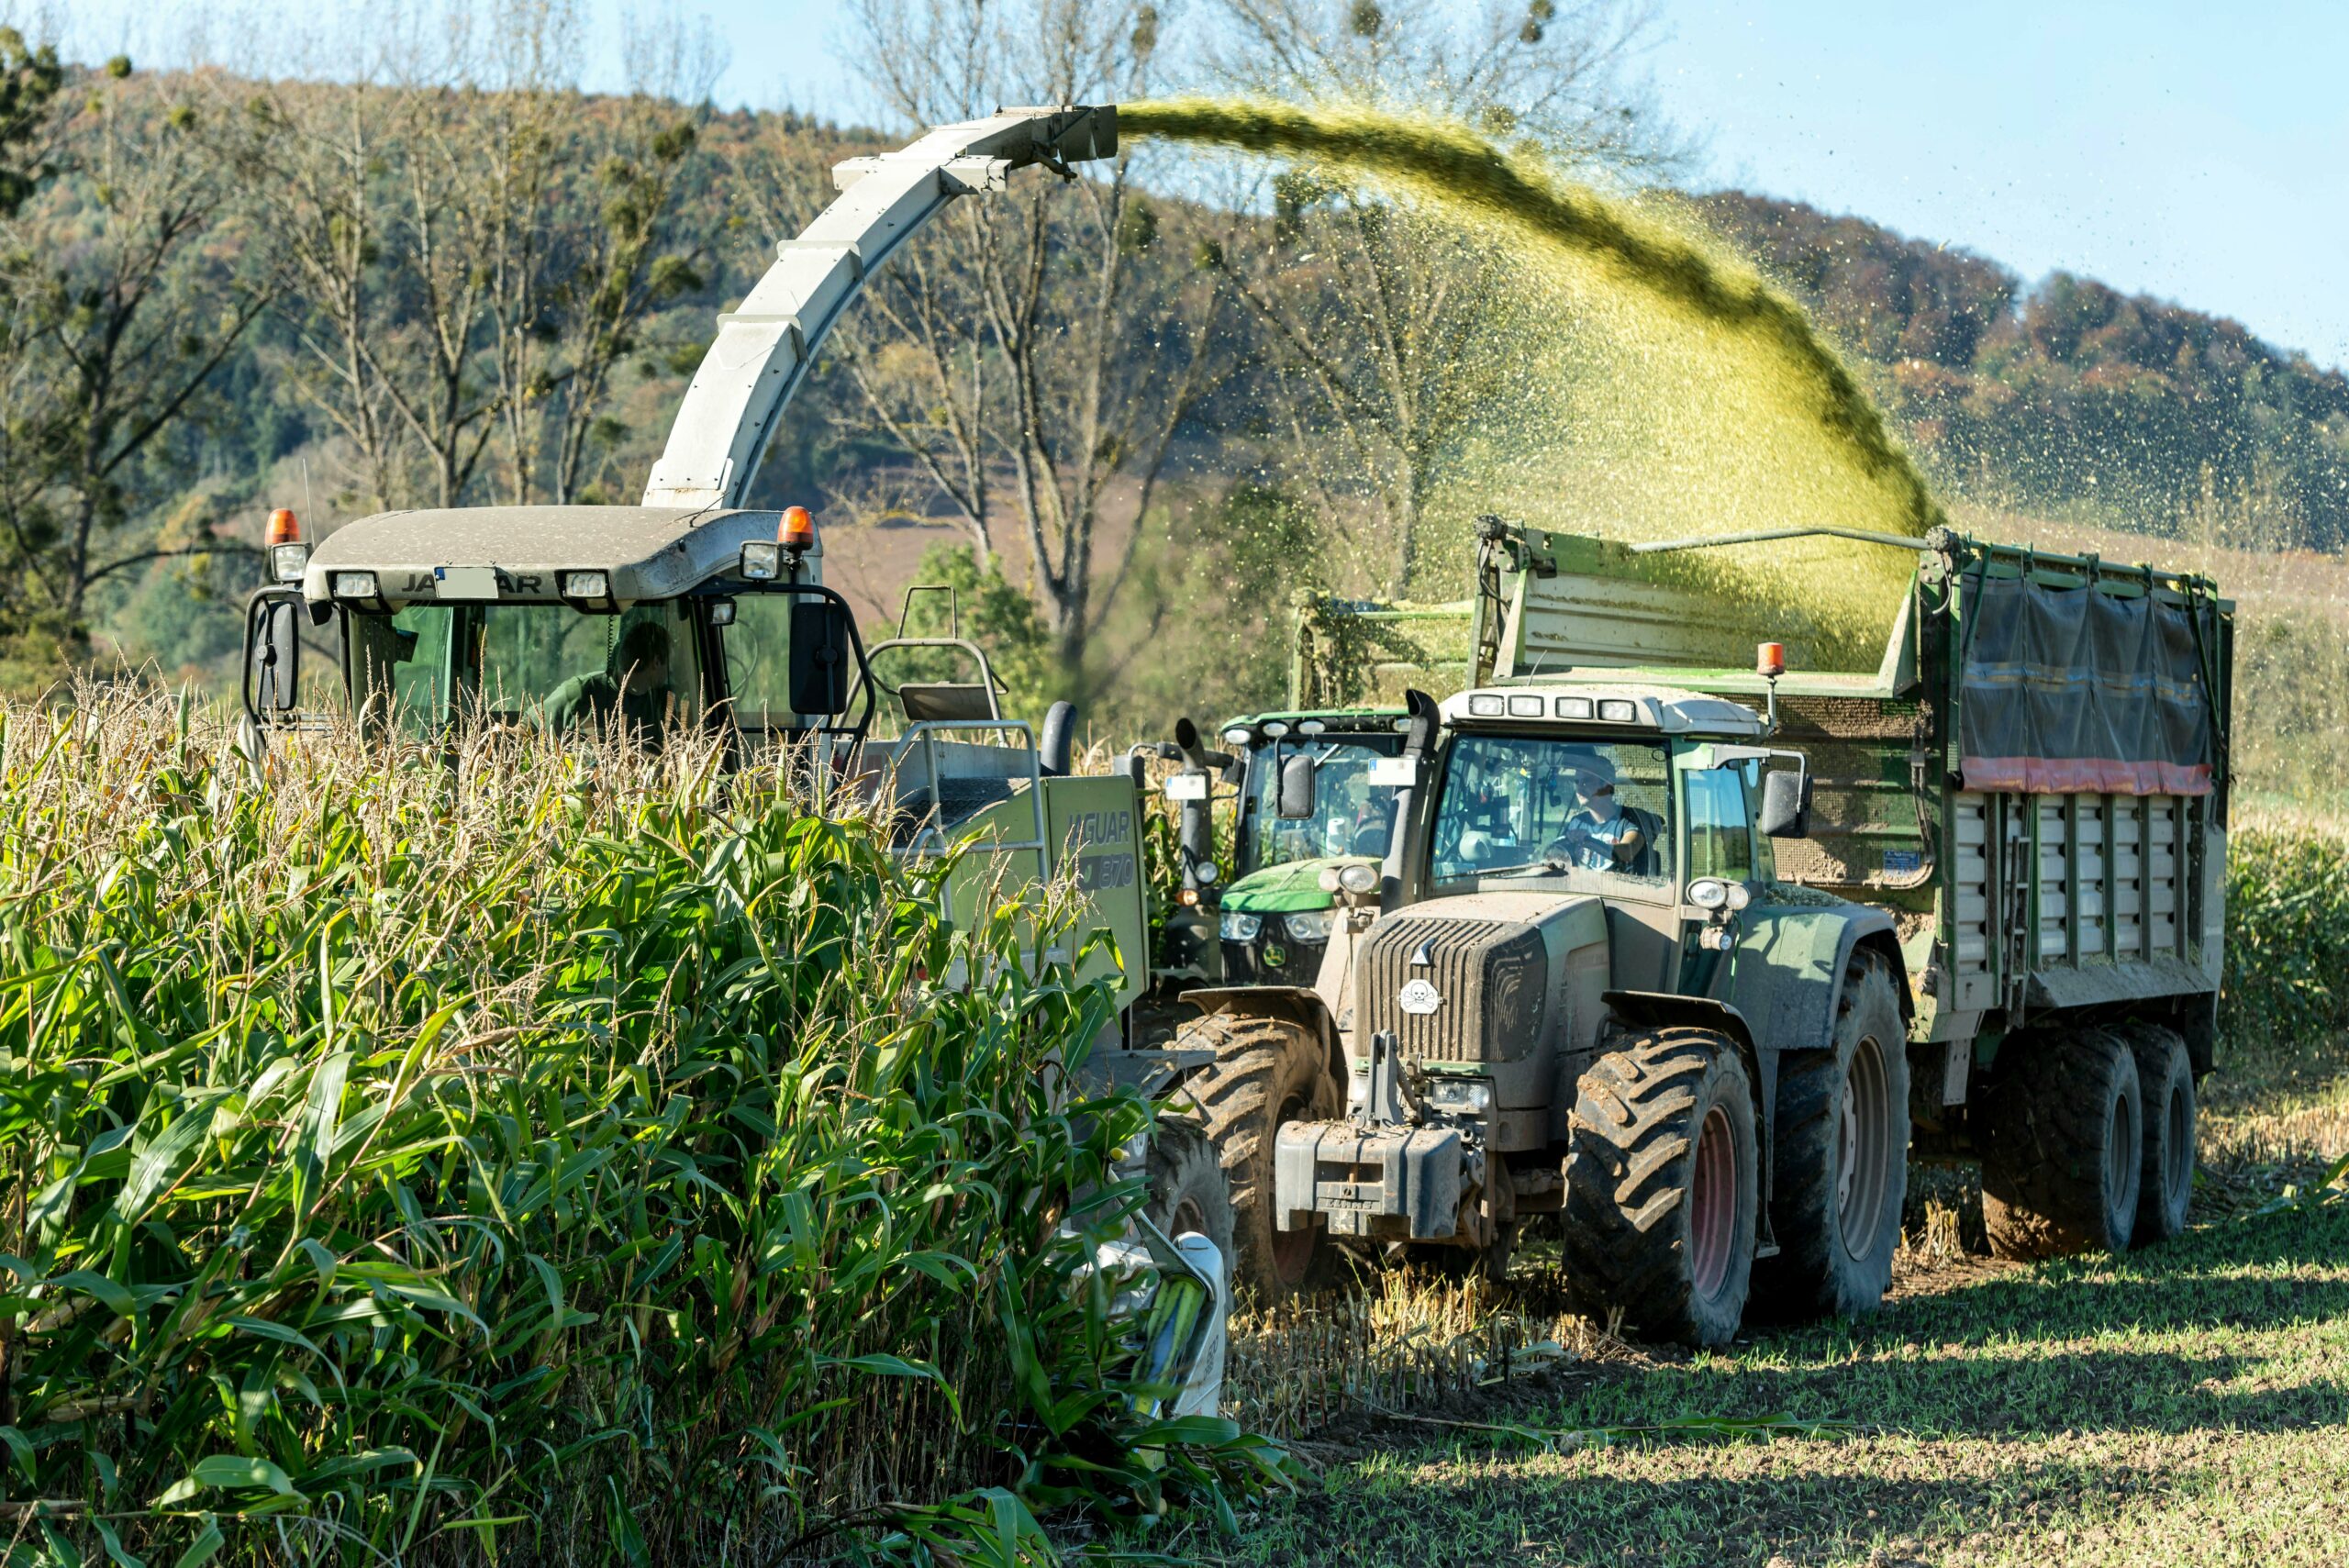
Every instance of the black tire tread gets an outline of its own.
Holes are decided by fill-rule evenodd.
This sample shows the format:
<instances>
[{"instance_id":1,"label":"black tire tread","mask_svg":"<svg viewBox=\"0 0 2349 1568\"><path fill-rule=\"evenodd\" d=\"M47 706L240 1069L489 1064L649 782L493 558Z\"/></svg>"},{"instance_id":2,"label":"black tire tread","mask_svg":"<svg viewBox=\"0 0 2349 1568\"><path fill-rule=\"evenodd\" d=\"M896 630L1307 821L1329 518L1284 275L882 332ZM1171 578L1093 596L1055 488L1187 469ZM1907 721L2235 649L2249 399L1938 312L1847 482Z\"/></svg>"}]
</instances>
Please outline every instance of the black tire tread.
<instances>
[{"instance_id":1,"label":"black tire tread","mask_svg":"<svg viewBox=\"0 0 2349 1568\"><path fill-rule=\"evenodd\" d=\"M1834 1050L1782 1052L1778 1059L1773 1142L1772 1232L1780 1253L1755 1263L1753 1295L1755 1305L1780 1320L1800 1320L1822 1315L1856 1316L1878 1309L1889 1286L1906 1189L1909 1076L1903 1028L1892 969L1881 953L1858 948L1847 966L1839 1003ZM1880 1031L1893 1106L1901 1124L1899 1169L1887 1193L1887 1213L1878 1251L1855 1261L1842 1242L1834 1194L1838 1095L1848 1059L1872 1024Z\"/></svg>"},{"instance_id":2,"label":"black tire tread","mask_svg":"<svg viewBox=\"0 0 2349 1568\"><path fill-rule=\"evenodd\" d=\"M2194 1156L2190 1145L2199 1128L2191 1058L2182 1034L2158 1024L2137 1023L2125 1029L2138 1069L2143 1122L2142 1165L2137 1218L2131 1245L2143 1246L2172 1239L2186 1229L2188 1203L2169 1205L2161 1191L2168 1133L2165 1095L2172 1084L2181 1084L2188 1098L2189 1151L2186 1197L2190 1199Z\"/></svg>"},{"instance_id":3,"label":"black tire tread","mask_svg":"<svg viewBox=\"0 0 2349 1568\"><path fill-rule=\"evenodd\" d=\"M1186 1196L1197 1202L1204 1218L1203 1232L1230 1263L1234 1238L1229 1184L1205 1127L1193 1118L1162 1114L1152 1130L1145 1165L1147 1197L1143 1213L1171 1239L1175 1236L1174 1218Z\"/></svg>"},{"instance_id":4,"label":"black tire tread","mask_svg":"<svg viewBox=\"0 0 2349 1568\"><path fill-rule=\"evenodd\" d=\"M2097 1250L2122 1252L2130 1242L2126 1223L2116 1235L2108 1220L2102 1184L2103 1153L2112 1076L2118 1073L2135 1084L2135 1059L2126 1040L2111 1030L2087 1026L2065 1034L2012 1041L2021 1057L1987 1098L1987 1121L1983 1139L1983 1212L1990 1248L2000 1258L2032 1260ZM2132 1194L2126 1210L2133 1217L2136 1198Z\"/></svg>"},{"instance_id":5,"label":"black tire tread","mask_svg":"<svg viewBox=\"0 0 2349 1568\"><path fill-rule=\"evenodd\" d=\"M1286 1088L1308 1073L1319 1081L1308 1099L1308 1115L1317 1120L1336 1116L1343 1104L1322 1058L1320 1041L1286 1019L1220 1012L1190 1021L1177 1033L1175 1044L1184 1048L1211 1048L1217 1052L1217 1061L1184 1083L1183 1094L1195 1108L1227 1180L1233 1221L1230 1275L1269 1302L1290 1294L1273 1268L1267 1249L1273 1235L1274 1118Z\"/></svg>"},{"instance_id":6,"label":"black tire tread","mask_svg":"<svg viewBox=\"0 0 2349 1568\"><path fill-rule=\"evenodd\" d=\"M1681 1225L1666 1223L1687 1198L1687 1164L1700 1121L1696 1116L1709 1073L1725 1060L1745 1079L1732 1043L1709 1030L1675 1027L1648 1033L1601 1057L1581 1077L1569 1132L1564 1232L1568 1288L1582 1310L1601 1321L1615 1308L1650 1337L1689 1341L1727 1337L1700 1324L1692 1312Z\"/></svg>"}]
</instances>

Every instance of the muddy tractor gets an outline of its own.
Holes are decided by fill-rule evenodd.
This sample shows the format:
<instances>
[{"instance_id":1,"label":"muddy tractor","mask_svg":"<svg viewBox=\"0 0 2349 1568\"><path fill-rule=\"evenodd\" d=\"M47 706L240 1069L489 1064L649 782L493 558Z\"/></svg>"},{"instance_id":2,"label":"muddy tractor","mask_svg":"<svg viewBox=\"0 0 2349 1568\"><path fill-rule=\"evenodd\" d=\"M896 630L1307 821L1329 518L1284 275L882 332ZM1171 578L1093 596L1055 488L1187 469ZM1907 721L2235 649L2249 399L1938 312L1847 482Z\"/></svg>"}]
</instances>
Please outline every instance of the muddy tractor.
<instances>
[{"instance_id":1,"label":"muddy tractor","mask_svg":"<svg viewBox=\"0 0 2349 1568\"><path fill-rule=\"evenodd\" d=\"M1514 528L1484 540L1501 560L1479 605L1477 682L1440 703L1414 692L1395 760L1395 833L1385 859L1321 869L1340 912L1313 982L1199 987L1176 1046L1214 1057L1186 1082L1232 1183L1241 1278L1269 1296L1311 1287L1342 1257L1420 1259L1497 1274L1527 1222L1554 1217L1570 1287L1587 1310L1648 1338L1722 1344L1751 1308L1779 1318L1871 1311L1887 1288L1912 1151L1980 1162L1992 1245L2014 1256L2160 1240L2183 1226L2192 1174L2195 1084L2211 1068L2221 947L2232 608L2199 578L1979 543L1943 530L1923 539L1855 535L1919 562L1874 670L1801 671L1801 644L1765 640L1746 670L1717 660L1728 609L1622 546Z\"/></svg>"}]
</instances>

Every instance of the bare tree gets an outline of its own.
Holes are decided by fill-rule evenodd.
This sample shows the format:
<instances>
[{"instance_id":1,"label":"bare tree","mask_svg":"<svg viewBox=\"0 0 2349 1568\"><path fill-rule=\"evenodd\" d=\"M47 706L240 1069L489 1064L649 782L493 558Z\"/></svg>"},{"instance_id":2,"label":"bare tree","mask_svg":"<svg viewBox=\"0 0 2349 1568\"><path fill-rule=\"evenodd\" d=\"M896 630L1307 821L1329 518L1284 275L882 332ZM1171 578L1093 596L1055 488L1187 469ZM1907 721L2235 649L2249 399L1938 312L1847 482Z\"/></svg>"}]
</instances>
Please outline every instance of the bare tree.
<instances>
[{"instance_id":1,"label":"bare tree","mask_svg":"<svg viewBox=\"0 0 2349 1568\"><path fill-rule=\"evenodd\" d=\"M615 373L637 350L642 329L655 306L702 286L703 246L680 238L674 207L679 181L696 147L703 106L721 67L706 19L691 27L665 8L643 22L623 18L628 90L618 100L566 114L559 140L548 138L544 120L529 115L494 172L502 222L491 299L508 495L518 504L543 495L559 505L579 498ZM514 70L507 95L523 100L541 91L535 71ZM530 41L525 34L507 46L511 53Z\"/></svg>"},{"instance_id":2,"label":"bare tree","mask_svg":"<svg viewBox=\"0 0 2349 1568\"><path fill-rule=\"evenodd\" d=\"M1066 181L1023 180L1003 195L967 204L878 281L873 317L842 349L874 422L927 469L983 551L998 547L998 528L1016 528L1030 558L1030 585L1052 636L1063 690L1084 692L1090 646L1134 569L1177 430L1209 386L1216 289L1191 269L1137 264L1158 236L1158 214L1137 195L1131 149ZM1000 103L1112 102L1148 95L1157 81L1161 23L1156 6L1130 0L1088 5L1077 0L851 0L854 56L889 112L909 127L989 114ZM1132 509L1131 528L1113 544L1105 521L1112 491L1122 488L1119 510Z\"/></svg>"},{"instance_id":3,"label":"bare tree","mask_svg":"<svg viewBox=\"0 0 2349 1568\"><path fill-rule=\"evenodd\" d=\"M195 128L197 115L186 77L136 73L119 58L87 83L55 145L70 214L33 203L17 214L6 239L7 374L0 380L1 498L18 573L31 580L77 638L98 550L134 509L140 462L206 397L218 371L269 301L266 284L238 265L236 247L211 243L234 201L234 185Z\"/></svg>"},{"instance_id":4,"label":"bare tree","mask_svg":"<svg viewBox=\"0 0 2349 1568\"><path fill-rule=\"evenodd\" d=\"M1365 491L1375 503L1386 591L1407 595L1421 555L1423 517L1451 458L1478 436L1516 387L1503 344L1514 305L1506 260L1477 237L1336 170L1296 170L1270 180L1271 225L1255 217L1267 204L1263 184L1233 190L1220 256L1232 294L1255 325L1278 415L1293 443L1283 471L1322 492L1322 514L1338 532ZM1678 168L1687 150L1648 111L1627 71L1655 33L1653 0L1480 0L1466 6L1431 0L1211 0L1216 23L1201 51L1209 75L1237 90L1290 99L1369 105L1464 119L1550 158L1614 176Z\"/></svg>"}]
</instances>

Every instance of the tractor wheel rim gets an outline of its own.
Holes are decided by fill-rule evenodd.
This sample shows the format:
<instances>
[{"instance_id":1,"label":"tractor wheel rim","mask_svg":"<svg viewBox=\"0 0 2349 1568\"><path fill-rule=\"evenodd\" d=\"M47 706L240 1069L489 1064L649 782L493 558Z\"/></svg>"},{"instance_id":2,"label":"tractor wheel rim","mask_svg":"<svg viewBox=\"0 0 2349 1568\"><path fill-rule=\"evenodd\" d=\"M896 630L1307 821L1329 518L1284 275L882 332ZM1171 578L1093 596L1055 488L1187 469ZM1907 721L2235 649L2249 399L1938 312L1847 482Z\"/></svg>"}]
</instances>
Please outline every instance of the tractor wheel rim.
<instances>
[{"instance_id":1,"label":"tractor wheel rim","mask_svg":"<svg viewBox=\"0 0 2349 1568\"><path fill-rule=\"evenodd\" d=\"M1735 1174L1734 1133L1726 1111L1717 1106L1709 1108L1701 1128L1693 1163L1690 1187L1689 1250L1692 1284L1698 1297L1709 1299L1719 1294L1728 1274L1738 1205Z\"/></svg>"},{"instance_id":2,"label":"tractor wheel rim","mask_svg":"<svg viewBox=\"0 0 2349 1568\"><path fill-rule=\"evenodd\" d=\"M2183 1085L2173 1085L2165 1113L2166 1137L2164 1151L2164 1195L2175 1206L2182 1201L2190 1184L2193 1158L2193 1121L2188 1093Z\"/></svg>"},{"instance_id":3,"label":"tractor wheel rim","mask_svg":"<svg viewBox=\"0 0 2349 1568\"><path fill-rule=\"evenodd\" d=\"M1867 1256L1878 1240L1889 1189L1893 1114L1890 1099L1890 1080L1881 1046L1872 1036L1858 1042L1847 1069L1839 1105L1836 1197L1839 1227L1846 1251L1855 1258Z\"/></svg>"},{"instance_id":4,"label":"tractor wheel rim","mask_svg":"<svg viewBox=\"0 0 2349 1568\"><path fill-rule=\"evenodd\" d=\"M1283 1287L1292 1291L1302 1289L1309 1273L1319 1239L1311 1224L1297 1229L1280 1229L1277 1216L1274 1217L1270 1251L1274 1273ZM1285 1100L1273 1122L1276 1139L1278 1127L1310 1117L1313 1110L1304 1095L1298 1095ZM1268 1191L1272 1184L1268 1181L1264 1184Z\"/></svg>"},{"instance_id":5,"label":"tractor wheel rim","mask_svg":"<svg viewBox=\"0 0 2349 1568\"><path fill-rule=\"evenodd\" d=\"M2111 1103L2107 1140L2104 1177L2107 1201L2117 1216L2123 1207L2121 1200L2129 1189L2129 1179L2139 1164L2139 1130L2136 1108L2128 1094L2116 1095Z\"/></svg>"}]
</instances>

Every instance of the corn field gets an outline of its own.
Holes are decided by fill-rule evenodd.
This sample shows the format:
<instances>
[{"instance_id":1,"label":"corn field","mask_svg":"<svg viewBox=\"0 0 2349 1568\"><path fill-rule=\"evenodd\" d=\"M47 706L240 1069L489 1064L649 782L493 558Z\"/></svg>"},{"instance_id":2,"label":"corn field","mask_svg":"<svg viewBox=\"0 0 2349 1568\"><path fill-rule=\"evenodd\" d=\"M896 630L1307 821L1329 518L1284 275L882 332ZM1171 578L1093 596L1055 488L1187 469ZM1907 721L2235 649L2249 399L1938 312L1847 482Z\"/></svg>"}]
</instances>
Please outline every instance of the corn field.
<instances>
[{"instance_id":1,"label":"corn field","mask_svg":"<svg viewBox=\"0 0 2349 1568\"><path fill-rule=\"evenodd\" d=\"M1285 1461L1227 1420L1163 1420L1093 1251L1140 1199L1118 1162L1152 1114L1131 1093L1084 1099L1066 1070L1112 1018L1107 991L1026 961L1011 899L964 930L940 918L939 867L898 862L874 820L812 809L771 774L726 773L713 747L568 754L510 735L388 753L340 735L290 737L257 769L186 702L118 696L68 713L0 709L0 1420L7 1562L755 1563L837 1557L1016 1562L1050 1555L1037 1517L1073 1504L1129 1519L1275 1481Z\"/></svg>"}]
</instances>

